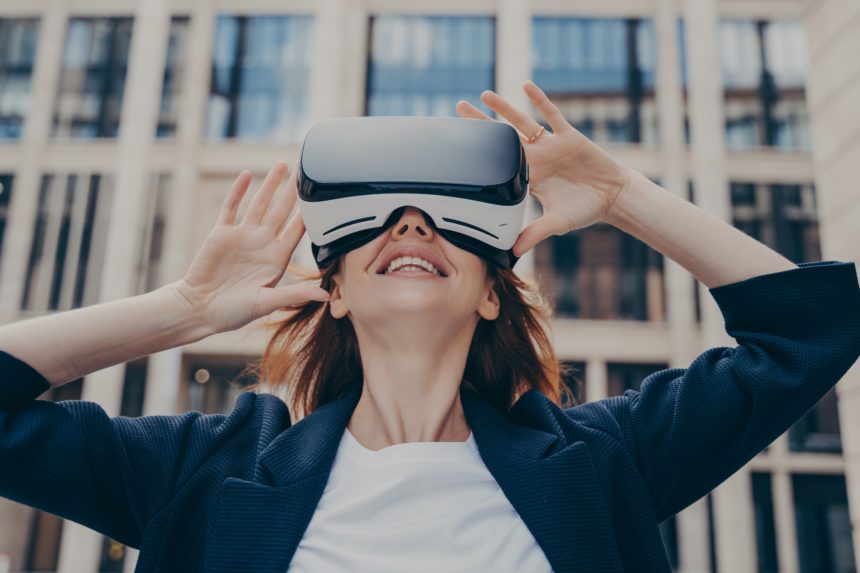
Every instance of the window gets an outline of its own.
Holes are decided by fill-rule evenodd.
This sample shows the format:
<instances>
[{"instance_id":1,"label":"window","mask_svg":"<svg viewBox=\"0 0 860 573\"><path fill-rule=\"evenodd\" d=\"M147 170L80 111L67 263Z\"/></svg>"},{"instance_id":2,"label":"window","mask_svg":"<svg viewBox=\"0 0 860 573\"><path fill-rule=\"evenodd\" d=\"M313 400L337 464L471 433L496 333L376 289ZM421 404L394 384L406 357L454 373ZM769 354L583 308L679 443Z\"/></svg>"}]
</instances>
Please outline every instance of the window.
<instances>
[{"instance_id":1,"label":"window","mask_svg":"<svg viewBox=\"0 0 860 573\"><path fill-rule=\"evenodd\" d=\"M833 388L809 411L789 429L789 446L791 451L806 452L841 453L842 451L836 390Z\"/></svg>"},{"instance_id":2,"label":"window","mask_svg":"<svg viewBox=\"0 0 860 573\"><path fill-rule=\"evenodd\" d=\"M795 263L819 260L821 254L818 233L815 190L813 184L762 184L746 182L732 182L730 186L733 218L734 226L767 245Z\"/></svg>"},{"instance_id":3,"label":"window","mask_svg":"<svg viewBox=\"0 0 860 573\"><path fill-rule=\"evenodd\" d=\"M607 363L607 388L608 396L617 396L621 395L628 390L634 390L639 391L642 383L647 376L668 368L667 364L661 363L650 364L648 363Z\"/></svg>"},{"instance_id":4,"label":"window","mask_svg":"<svg viewBox=\"0 0 860 573\"><path fill-rule=\"evenodd\" d=\"M589 227L573 231L561 236L553 236L538 244L535 250L535 266L542 290L552 303L557 316L567 318L633 320L665 320L665 289L663 278L663 259L662 255L634 237L606 223L597 223Z\"/></svg>"},{"instance_id":5,"label":"window","mask_svg":"<svg viewBox=\"0 0 860 573\"><path fill-rule=\"evenodd\" d=\"M810 130L805 98L806 52L804 31L801 22L779 21L771 22L727 19L720 22L719 39L722 73L725 92L726 144L730 149L739 150L761 147L789 150L810 151Z\"/></svg>"},{"instance_id":6,"label":"window","mask_svg":"<svg viewBox=\"0 0 860 573\"><path fill-rule=\"evenodd\" d=\"M133 23L132 18L72 18L69 23L65 46L57 100L54 112L52 136L64 138L115 138L118 134Z\"/></svg>"},{"instance_id":7,"label":"window","mask_svg":"<svg viewBox=\"0 0 860 573\"><path fill-rule=\"evenodd\" d=\"M67 176L47 175L43 177L39 197L39 206L35 220L24 290L21 305L22 310L65 310L97 302L101 265L105 247L105 236L112 192L112 182L97 174L89 175L72 174Z\"/></svg>"},{"instance_id":8,"label":"window","mask_svg":"<svg viewBox=\"0 0 860 573\"><path fill-rule=\"evenodd\" d=\"M849 516L845 478L840 475L792 475L794 497L800 573L854 573L856 569L851 534L851 524Z\"/></svg>"},{"instance_id":9,"label":"window","mask_svg":"<svg viewBox=\"0 0 860 573\"><path fill-rule=\"evenodd\" d=\"M653 21L638 19L600 19L540 17L533 20L533 76L536 83L543 88L573 126L597 143L629 143L656 144L658 127L655 94L656 42ZM541 123L544 119L536 113Z\"/></svg>"},{"instance_id":10,"label":"window","mask_svg":"<svg viewBox=\"0 0 860 573\"><path fill-rule=\"evenodd\" d=\"M5 228L9 215L9 207L11 198L14 176L10 174L0 174L0 256L2 256L3 240L5 232Z\"/></svg>"},{"instance_id":11,"label":"window","mask_svg":"<svg viewBox=\"0 0 860 573\"><path fill-rule=\"evenodd\" d=\"M164 243L167 220L168 202L168 193L172 178L167 174L158 174L151 177L149 187L150 191L145 195L143 239L140 243L137 267L137 287L136 292L140 294L151 291L161 286L160 269L161 259Z\"/></svg>"},{"instance_id":12,"label":"window","mask_svg":"<svg viewBox=\"0 0 860 573\"><path fill-rule=\"evenodd\" d=\"M26 19L0 19L0 139L19 139L22 135L23 124L30 106L31 77L35 60L39 25L38 20Z\"/></svg>"},{"instance_id":13,"label":"window","mask_svg":"<svg viewBox=\"0 0 860 573\"><path fill-rule=\"evenodd\" d=\"M306 16L245 16L223 15L217 19L212 76L207 118L207 137L211 140L231 139L283 143L299 143L310 123L308 96L313 20Z\"/></svg>"},{"instance_id":14,"label":"window","mask_svg":"<svg viewBox=\"0 0 860 573\"><path fill-rule=\"evenodd\" d=\"M146 383L148 368L148 357L144 357L127 363L126 362L121 403L120 415L131 417L138 417L143 415L143 409Z\"/></svg>"},{"instance_id":15,"label":"window","mask_svg":"<svg viewBox=\"0 0 860 573\"><path fill-rule=\"evenodd\" d=\"M752 472L751 477L755 521L758 568L759 573L779 573L779 567L776 546L776 539L771 478L769 473Z\"/></svg>"},{"instance_id":16,"label":"window","mask_svg":"<svg viewBox=\"0 0 860 573\"><path fill-rule=\"evenodd\" d=\"M171 22L168 46L165 67L159 115L156 131L156 138L169 138L176 134L179 113L180 97L184 67L183 63L187 55L188 32L190 20L186 17L174 17Z\"/></svg>"},{"instance_id":17,"label":"window","mask_svg":"<svg viewBox=\"0 0 860 573\"><path fill-rule=\"evenodd\" d=\"M199 357L189 357L186 362L187 382L186 404L183 408L187 411L198 411L206 413L228 413L232 410L236 398L245 386L256 381L256 376L245 373L249 360L243 357L215 356L201 356Z\"/></svg>"},{"instance_id":18,"label":"window","mask_svg":"<svg viewBox=\"0 0 860 573\"><path fill-rule=\"evenodd\" d=\"M489 112L478 99L482 91L494 88L494 18L483 17L396 16L376 16L370 20L371 41L368 66L366 115L456 116L455 105L458 100L465 99Z\"/></svg>"}]
</instances>

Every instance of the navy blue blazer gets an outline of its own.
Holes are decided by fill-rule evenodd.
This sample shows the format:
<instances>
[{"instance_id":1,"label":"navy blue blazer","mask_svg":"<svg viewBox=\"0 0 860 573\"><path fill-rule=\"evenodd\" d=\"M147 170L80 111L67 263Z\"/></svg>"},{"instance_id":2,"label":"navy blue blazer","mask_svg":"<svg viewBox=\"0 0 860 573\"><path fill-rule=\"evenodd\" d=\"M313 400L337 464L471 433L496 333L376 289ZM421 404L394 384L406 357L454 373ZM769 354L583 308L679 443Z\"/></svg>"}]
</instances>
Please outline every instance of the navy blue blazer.
<instances>
[{"instance_id":1,"label":"navy blue blazer","mask_svg":"<svg viewBox=\"0 0 860 573\"><path fill-rule=\"evenodd\" d=\"M481 457L557 572L670 572L657 525L706 494L768 445L831 389L860 355L860 294L854 262L819 261L709 289L722 311L727 331L740 345L703 351L687 368L668 368L645 377L640 390L562 410L536 390L526 392L506 414L463 387L460 396ZM31 366L0 352L0 495L67 518L140 550L136 572L285 572L325 487L340 438L361 393L361 384L293 425L284 402L271 394L242 393L229 416L188 412L178 416L109 417L98 404L86 401L47 402L34 399L50 386Z\"/></svg>"}]
</instances>

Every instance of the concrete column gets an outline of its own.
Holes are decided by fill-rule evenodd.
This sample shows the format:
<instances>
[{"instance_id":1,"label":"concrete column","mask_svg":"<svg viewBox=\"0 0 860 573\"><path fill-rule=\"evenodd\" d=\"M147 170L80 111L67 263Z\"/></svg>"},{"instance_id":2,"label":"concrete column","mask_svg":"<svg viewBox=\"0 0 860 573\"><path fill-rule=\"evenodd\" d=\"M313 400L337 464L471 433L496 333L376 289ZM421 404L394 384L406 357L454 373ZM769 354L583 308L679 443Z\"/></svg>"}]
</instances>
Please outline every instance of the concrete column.
<instances>
[{"instance_id":1,"label":"concrete column","mask_svg":"<svg viewBox=\"0 0 860 573\"><path fill-rule=\"evenodd\" d=\"M321 0L316 3L314 22L311 72L310 81L310 112L313 123L326 119L340 116L343 110L344 56L347 44L347 19L349 7L346 0Z\"/></svg>"},{"instance_id":2,"label":"concrete column","mask_svg":"<svg viewBox=\"0 0 860 573\"><path fill-rule=\"evenodd\" d=\"M532 76L531 64L532 40L531 32L532 13L530 0L498 0L496 19L496 82L495 91L519 109L531 112L532 106L528 97L522 89L522 84ZM516 266L517 273L530 280L534 280L534 249L521 257ZM525 226L534 221L540 214L540 207L530 195L528 199ZM499 116L500 121L506 121Z\"/></svg>"},{"instance_id":3,"label":"concrete column","mask_svg":"<svg viewBox=\"0 0 860 573\"><path fill-rule=\"evenodd\" d=\"M50 131L58 82L61 69L68 9L67 0L49 0L40 19L39 42L30 89L31 104L25 123L22 143L24 162L17 171L4 240L0 271L0 323L11 322L17 318L24 285L32 236L32 224L37 209L43 161Z\"/></svg>"},{"instance_id":4,"label":"concrete column","mask_svg":"<svg viewBox=\"0 0 860 573\"><path fill-rule=\"evenodd\" d=\"M170 16L167 0L149 0L137 3L120 126L116 186L111 207L111 218L107 233L107 243L100 287L100 301L109 301L135 294L136 264L142 227L141 214L158 113L169 32ZM64 525L58 573L97 572L103 535L68 521ZM120 364L86 376L81 399L98 402L112 416L118 415L121 403L124 365Z\"/></svg>"},{"instance_id":5,"label":"concrete column","mask_svg":"<svg viewBox=\"0 0 860 573\"><path fill-rule=\"evenodd\" d=\"M784 465L780 464L779 469L775 470L771 476L771 490L773 494L773 521L776 532L776 552L779 563L779 570L783 573L797 573L799 563L797 551L797 531L794 520L794 493L791 483L791 477ZM770 455L776 458L785 458L788 454L788 439L784 433L772 444Z\"/></svg>"},{"instance_id":6,"label":"concrete column","mask_svg":"<svg viewBox=\"0 0 860 573\"><path fill-rule=\"evenodd\" d=\"M586 400L590 402L600 400L606 398L608 393L607 368L605 360L592 358L587 361L585 376L585 388Z\"/></svg>"},{"instance_id":7,"label":"concrete column","mask_svg":"<svg viewBox=\"0 0 860 573\"><path fill-rule=\"evenodd\" d=\"M697 203L707 211L729 222L731 210L725 162L723 99L723 89L717 36L718 20L715 0L687 0L685 5L686 43L689 64L688 71L691 133L692 143L692 166ZM716 549L718 570L722 573L753 571L757 567L754 523L749 472L746 468L742 468L714 491L714 515L717 545ZM703 342L706 348L718 346L735 346L736 342L725 333L724 321L718 307L704 284L698 283L702 305Z\"/></svg>"},{"instance_id":8,"label":"concrete column","mask_svg":"<svg viewBox=\"0 0 860 573\"><path fill-rule=\"evenodd\" d=\"M662 186L683 198L687 199L687 174L683 167L686 153L683 129L684 110L681 80L678 25L679 14L673 0L657 0L655 22L657 46L657 112L660 119L659 130L661 174ZM664 275L671 355L670 360L671 367L686 368L701 351L695 344L694 284L688 271L673 260L665 258ZM677 515L678 529L679 570L686 573L706 573L709 569L709 550L707 512L703 499Z\"/></svg>"},{"instance_id":9,"label":"concrete column","mask_svg":"<svg viewBox=\"0 0 860 573\"><path fill-rule=\"evenodd\" d=\"M807 86L807 98L811 119L816 186L823 260L831 259L849 261L860 261L860 189L856 183L860 178L860 108L856 105L860 98L860 61L856 56L860 51L860 4L853 0L810 0L806 4L803 14L807 37L809 60ZM846 466L846 479L853 535L855 559L860 560L860 415L860 360L846 374L836 387L843 448Z\"/></svg>"}]
</instances>

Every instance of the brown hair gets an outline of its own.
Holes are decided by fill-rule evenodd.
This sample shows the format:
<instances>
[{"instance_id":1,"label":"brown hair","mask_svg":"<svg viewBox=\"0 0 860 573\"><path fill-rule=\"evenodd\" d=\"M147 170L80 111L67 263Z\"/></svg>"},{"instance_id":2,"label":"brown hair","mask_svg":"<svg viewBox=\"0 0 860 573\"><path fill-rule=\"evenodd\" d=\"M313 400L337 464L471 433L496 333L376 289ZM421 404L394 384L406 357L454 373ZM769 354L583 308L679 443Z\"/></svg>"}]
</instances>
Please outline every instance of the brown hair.
<instances>
[{"instance_id":1,"label":"brown hair","mask_svg":"<svg viewBox=\"0 0 860 573\"><path fill-rule=\"evenodd\" d=\"M559 364L547 332L549 308L537 289L510 270L486 265L500 302L499 316L494 320L480 319L476 327L466 361L463 383L501 411L506 412L524 392L535 388L558 405L575 406L576 400L561 376L566 367ZM286 390L288 407L294 422L326 403L342 397L351 383L362 380L362 366L357 338L350 319L333 319L325 302L310 301L299 305L284 308L291 314L271 325L276 329L257 367L259 381L246 389L251 391L267 385L269 390ZM307 277L320 279L322 288L331 292L341 259L337 259L319 273Z\"/></svg>"}]
</instances>

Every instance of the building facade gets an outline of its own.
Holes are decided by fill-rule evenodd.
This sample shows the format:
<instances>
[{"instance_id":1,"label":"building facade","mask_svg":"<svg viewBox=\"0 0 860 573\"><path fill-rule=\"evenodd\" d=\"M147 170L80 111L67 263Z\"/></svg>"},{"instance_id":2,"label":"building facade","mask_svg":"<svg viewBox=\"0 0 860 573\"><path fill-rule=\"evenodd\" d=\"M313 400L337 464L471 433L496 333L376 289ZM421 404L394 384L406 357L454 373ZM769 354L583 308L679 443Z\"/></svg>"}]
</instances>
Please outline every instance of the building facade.
<instances>
[{"instance_id":1,"label":"building facade","mask_svg":"<svg viewBox=\"0 0 860 573\"><path fill-rule=\"evenodd\" d=\"M480 91L492 88L524 108L531 106L519 86L531 77L548 92L571 123L621 161L798 262L829 259L856 260L860 243L860 126L860 75L856 55L860 50L860 8L854 0L437 0L4 0L0 7L0 322L8 322L145 292L180 278L217 217L219 206L239 171L249 168L259 182L276 160L295 165L306 128L324 118L360 115L452 115L458 98L478 103ZM847 413L860 411L860 373L855 369L798 423L720 487L661 526L669 559L679 572L854 572L860 541L856 525L860 510L860 425ZM610 225L599 224L542 242L516 269L536 281L554 305L553 338L560 358L574 367L569 381L580 401L597 400L635 388L654 370L687 367L702 351L715 346L735 346L707 289L675 262ZM268 336L264 323L101 371L47 393L43 398L97 400L110 415L176 414L188 410L226 413L248 379L242 370L259 356ZM0 557L5 553L13 571L132 571L137 552L69 521L0 498ZM298 258L312 267L306 243Z\"/></svg>"}]
</instances>

